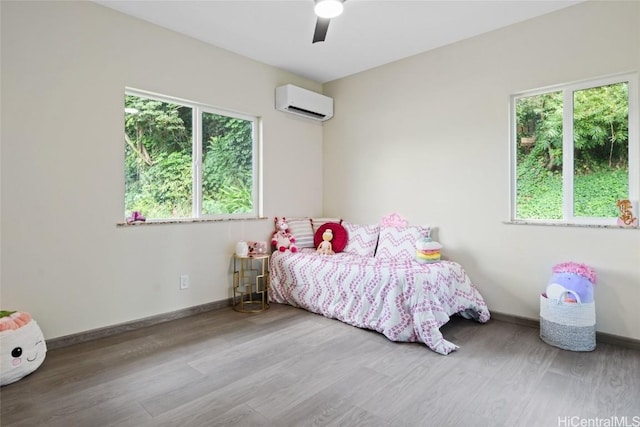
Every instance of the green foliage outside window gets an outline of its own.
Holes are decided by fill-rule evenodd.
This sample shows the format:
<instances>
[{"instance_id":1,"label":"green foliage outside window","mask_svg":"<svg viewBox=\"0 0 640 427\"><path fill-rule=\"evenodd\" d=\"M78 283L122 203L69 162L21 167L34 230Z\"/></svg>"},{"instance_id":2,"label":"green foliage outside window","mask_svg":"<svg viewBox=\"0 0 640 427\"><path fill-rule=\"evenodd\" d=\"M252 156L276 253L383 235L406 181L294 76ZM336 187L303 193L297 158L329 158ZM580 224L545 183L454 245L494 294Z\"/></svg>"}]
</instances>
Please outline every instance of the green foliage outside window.
<instances>
[{"instance_id":1,"label":"green foliage outside window","mask_svg":"<svg viewBox=\"0 0 640 427\"><path fill-rule=\"evenodd\" d=\"M625 82L579 90L573 93L573 147L574 163L573 167L574 215L578 217L614 217L618 215L615 201L628 197L629 142L628 137L628 86ZM518 99L516 105L517 155L517 206L516 219L562 219L563 215L563 91L557 91Z\"/></svg>"},{"instance_id":2,"label":"green foliage outside window","mask_svg":"<svg viewBox=\"0 0 640 427\"><path fill-rule=\"evenodd\" d=\"M203 182L203 214L232 213L245 213L252 210L252 194L251 189L253 165L252 160L252 123L248 121L209 113L203 113L203 136L206 143L203 148L202 178Z\"/></svg>"},{"instance_id":3,"label":"green foliage outside window","mask_svg":"<svg viewBox=\"0 0 640 427\"><path fill-rule=\"evenodd\" d=\"M125 215L138 210L148 218L188 218L194 216L193 207L194 190L202 193L202 209L195 216L246 213L253 211L253 130L251 121L223 115L201 112L202 134L202 189L194 189L193 181L194 173L193 108L133 95L125 95Z\"/></svg>"}]
</instances>

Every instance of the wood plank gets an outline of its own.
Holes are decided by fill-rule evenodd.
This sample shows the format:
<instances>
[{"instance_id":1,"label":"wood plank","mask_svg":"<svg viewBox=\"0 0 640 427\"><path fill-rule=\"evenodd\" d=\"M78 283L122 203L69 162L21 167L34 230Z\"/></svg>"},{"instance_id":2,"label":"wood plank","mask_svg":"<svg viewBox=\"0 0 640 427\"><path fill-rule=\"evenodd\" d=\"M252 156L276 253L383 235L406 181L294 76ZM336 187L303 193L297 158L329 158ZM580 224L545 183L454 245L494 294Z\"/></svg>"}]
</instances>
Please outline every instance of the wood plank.
<instances>
[{"instance_id":1,"label":"wood plank","mask_svg":"<svg viewBox=\"0 0 640 427\"><path fill-rule=\"evenodd\" d=\"M297 427L301 425L348 426L487 425L500 427L558 425L558 417L571 416L588 417L640 416L640 351L622 346L599 343L595 351L585 353L564 351L541 342L538 328L493 319L485 325L455 317L441 329L445 338L459 345L461 349L444 357L417 343L394 343L376 332L363 330L290 306L273 304L269 310L258 314L241 314L227 307L49 351L43 365L33 374L0 389L0 424L4 427L27 426L177 426L229 425Z\"/></svg>"}]
</instances>

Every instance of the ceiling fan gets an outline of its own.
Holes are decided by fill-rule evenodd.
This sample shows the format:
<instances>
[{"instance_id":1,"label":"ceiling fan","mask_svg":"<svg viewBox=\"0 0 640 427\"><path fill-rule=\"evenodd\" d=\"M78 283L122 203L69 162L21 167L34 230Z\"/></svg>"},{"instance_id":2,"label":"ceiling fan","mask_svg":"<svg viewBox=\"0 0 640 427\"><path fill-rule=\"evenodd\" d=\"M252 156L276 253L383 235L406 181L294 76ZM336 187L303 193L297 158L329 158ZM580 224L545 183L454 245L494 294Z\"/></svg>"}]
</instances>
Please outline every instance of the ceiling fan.
<instances>
[{"instance_id":1,"label":"ceiling fan","mask_svg":"<svg viewBox=\"0 0 640 427\"><path fill-rule=\"evenodd\" d=\"M338 16L343 12L343 4L345 0L315 0L315 4L314 11L318 18L316 24L312 43L320 42L324 42L326 37L327 32L331 18Z\"/></svg>"}]
</instances>

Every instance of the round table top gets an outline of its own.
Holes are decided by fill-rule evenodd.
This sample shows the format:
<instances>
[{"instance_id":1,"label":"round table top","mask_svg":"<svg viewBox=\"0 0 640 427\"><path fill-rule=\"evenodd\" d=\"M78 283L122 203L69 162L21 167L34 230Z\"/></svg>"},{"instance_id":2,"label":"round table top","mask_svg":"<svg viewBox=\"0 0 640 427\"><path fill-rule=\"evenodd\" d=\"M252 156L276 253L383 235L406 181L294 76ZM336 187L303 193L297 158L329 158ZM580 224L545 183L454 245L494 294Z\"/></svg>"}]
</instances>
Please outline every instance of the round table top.
<instances>
[{"instance_id":1,"label":"round table top","mask_svg":"<svg viewBox=\"0 0 640 427\"><path fill-rule=\"evenodd\" d=\"M262 259L269 258L270 254L254 254L242 255L234 254L235 257L241 259Z\"/></svg>"}]
</instances>

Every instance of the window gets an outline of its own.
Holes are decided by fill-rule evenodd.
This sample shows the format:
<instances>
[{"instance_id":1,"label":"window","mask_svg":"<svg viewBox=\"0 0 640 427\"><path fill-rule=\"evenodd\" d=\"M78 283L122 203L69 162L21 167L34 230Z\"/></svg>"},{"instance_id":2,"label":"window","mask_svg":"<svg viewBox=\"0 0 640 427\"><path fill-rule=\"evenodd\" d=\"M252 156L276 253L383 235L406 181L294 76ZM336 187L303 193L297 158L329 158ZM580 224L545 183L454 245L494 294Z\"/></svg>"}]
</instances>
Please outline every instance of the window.
<instances>
[{"instance_id":1,"label":"window","mask_svg":"<svg viewBox=\"0 0 640 427\"><path fill-rule=\"evenodd\" d=\"M137 210L148 219L167 219L257 217L257 118L219 110L199 104L127 89L125 98L125 217Z\"/></svg>"},{"instance_id":2,"label":"window","mask_svg":"<svg viewBox=\"0 0 640 427\"><path fill-rule=\"evenodd\" d=\"M637 76L625 75L528 92L512 96L511 101L512 192L511 219L516 220L566 223L573 224L614 225L619 214L617 200L629 199L637 203L640 183L640 144L638 136Z\"/></svg>"}]
</instances>

